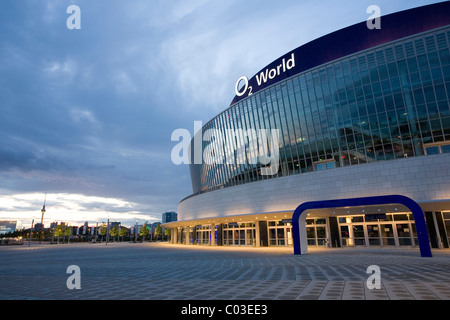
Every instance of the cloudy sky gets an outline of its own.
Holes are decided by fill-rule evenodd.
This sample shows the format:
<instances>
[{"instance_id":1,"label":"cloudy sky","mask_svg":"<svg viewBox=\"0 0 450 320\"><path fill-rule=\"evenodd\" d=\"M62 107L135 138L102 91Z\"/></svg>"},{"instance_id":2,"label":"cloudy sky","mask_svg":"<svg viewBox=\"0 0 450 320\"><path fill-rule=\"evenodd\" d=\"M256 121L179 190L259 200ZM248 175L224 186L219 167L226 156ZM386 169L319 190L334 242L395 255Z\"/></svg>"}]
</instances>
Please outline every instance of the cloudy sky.
<instances>
[{"instance_id":1,"label":"cloudy sky","mask_svg":"<svg viewBox=\"0 0 450 320\"><path fill-rule=\"evenodd\" d=\"M226 108L233 99L235 82L242 75L251 76L281 55L311 40L341 28L367 20L367 6L375 4L386 14L440 1L358 0L333 1L267 0L228 1L208 0L40 0L0 0L0 219L22 219L24 226L29 226L33 217L39 220L44 197L47 192L45 224L55 220L76 223L116 220L130 226L138 219L138 223L160 221L162 212L176 210L179 200L192 193L188 165L173 165L170 152L177 143L170 140L174 129L183 128L193 133L194 121L206 122ZM68 7L73 3L81 9L81 30L67 29Z\"/></svg>"}]
</instances>

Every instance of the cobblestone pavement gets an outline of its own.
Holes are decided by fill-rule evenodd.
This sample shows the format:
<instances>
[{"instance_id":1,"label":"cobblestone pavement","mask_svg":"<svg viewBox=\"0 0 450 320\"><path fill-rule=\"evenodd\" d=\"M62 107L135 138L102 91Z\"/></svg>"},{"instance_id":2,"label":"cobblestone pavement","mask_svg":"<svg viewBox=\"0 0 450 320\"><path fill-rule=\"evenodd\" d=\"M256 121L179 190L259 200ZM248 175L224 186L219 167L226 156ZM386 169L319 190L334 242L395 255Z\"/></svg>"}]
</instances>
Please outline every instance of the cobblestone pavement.
<instances>
[{"instance_id":1,"label":"cobblestone pavement","mask_svg":"<svg viewBox=\"0 0 450 320\"><path fill-rule=\"evenodd\" d=\"M450 299L450 250L433 250L433 258L421 258L418 249L374 249L370 248L320 249L309 248L309 254L300 256L293 255L293 248L258 248L185 246L162 243L127 243L91 244L85 243L58 245L39 244L0 247L0 299L7 300L43 299L48 300L112 300L144 300L351 300ZM66 272L69 265L78 265L81 271L81 290L69 290L65 282L72 275ZM379 265L381 273L381 288L369 290L366 284L368 277L367 268L372 265Z\"/></svg>"}]
</instances>

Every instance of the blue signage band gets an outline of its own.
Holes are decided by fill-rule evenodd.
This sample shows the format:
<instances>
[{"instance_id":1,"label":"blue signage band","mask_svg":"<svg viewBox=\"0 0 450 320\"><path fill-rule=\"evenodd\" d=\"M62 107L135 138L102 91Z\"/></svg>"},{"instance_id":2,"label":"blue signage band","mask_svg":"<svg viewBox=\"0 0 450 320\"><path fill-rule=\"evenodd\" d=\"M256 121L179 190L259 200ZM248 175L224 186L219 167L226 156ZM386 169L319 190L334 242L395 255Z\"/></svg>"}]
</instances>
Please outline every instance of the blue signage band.
<instances>
[{"instance_id":1,"label":"blue signage band","mask_svg":"<svg viewBox=\"0 0 450 320\"><path fill-rule=\"evenodd\" d=\"M393 41L450 24L450 1L415 8L387 15L381 17L382 29L368 29L366 21L342 29L326 35L303 45L284 55L261 70L246 83L246 91L235 96L230 106L265 88L299 73L357 52L359 52Z\"/></svg>"}]
</instances>

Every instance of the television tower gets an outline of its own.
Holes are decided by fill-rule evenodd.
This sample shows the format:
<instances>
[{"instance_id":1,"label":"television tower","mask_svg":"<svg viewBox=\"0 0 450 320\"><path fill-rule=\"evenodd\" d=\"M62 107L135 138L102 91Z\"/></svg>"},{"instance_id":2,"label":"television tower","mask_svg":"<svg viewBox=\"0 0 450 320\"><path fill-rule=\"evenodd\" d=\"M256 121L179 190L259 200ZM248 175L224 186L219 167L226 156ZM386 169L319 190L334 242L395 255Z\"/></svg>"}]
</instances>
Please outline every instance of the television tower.
<instances>
[{"instance_id":1,"label":"television tower","mask_svg":"<svg viewBox=\"0 0 450 320\"><path fill-rule=\"evenodd\" d=\"M45 195L43 207L41 210L42 215L41 216L41 223L43 226L43 220L44 214L46 211L45 207L46 197L46 193Z\"/></svg>"}]
</instances>

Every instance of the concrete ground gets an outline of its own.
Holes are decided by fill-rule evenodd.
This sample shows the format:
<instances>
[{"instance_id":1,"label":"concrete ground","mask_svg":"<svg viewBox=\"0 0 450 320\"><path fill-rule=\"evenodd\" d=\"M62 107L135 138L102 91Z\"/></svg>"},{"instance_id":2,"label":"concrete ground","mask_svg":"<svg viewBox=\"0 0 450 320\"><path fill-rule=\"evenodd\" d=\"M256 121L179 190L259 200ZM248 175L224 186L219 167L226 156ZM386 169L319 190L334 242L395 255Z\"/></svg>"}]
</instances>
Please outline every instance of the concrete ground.
<instances>
[{"instance_id":1,"label":"concrete ground","mask_svg":"<svg viewBox=\"0 0 450 320\"><path fill-rule=\"evenodd\" d=\"M351 248L333 249L321 249L309 248L309 255L293 256L293 248L253 248L188 246L163 243L117 243L41 245L26 243L20 246L0 246L0 300L7 300L145 300L361 300L400 300L407 299L430 300L450 300L450 250L433 250L433 258L421 258L418 249ZM366 269L373 264L380 268L381 289L369 289L366 282L371 275ZM71 264L80 267L80 289L68 290L67 281L72 274L66 271Z\"/></svg>"}]
</instances>

